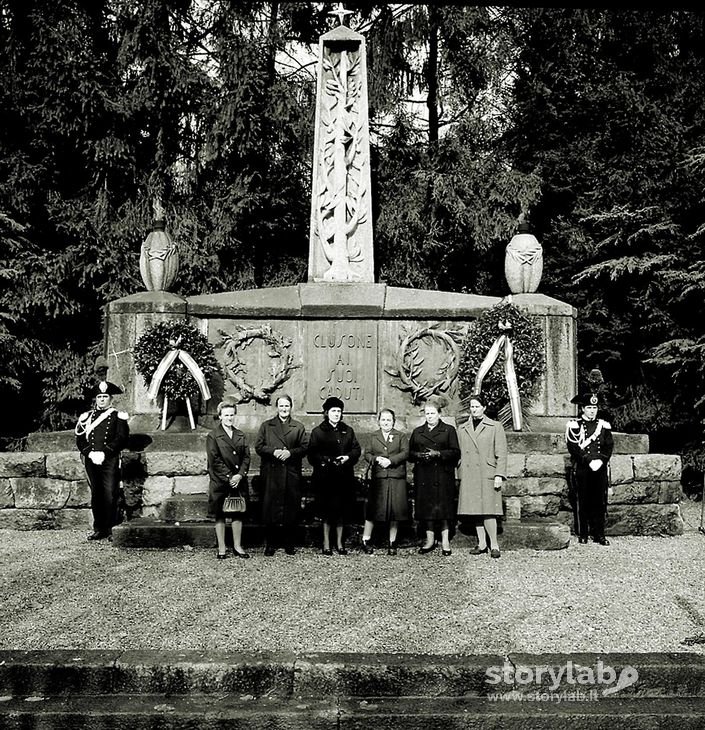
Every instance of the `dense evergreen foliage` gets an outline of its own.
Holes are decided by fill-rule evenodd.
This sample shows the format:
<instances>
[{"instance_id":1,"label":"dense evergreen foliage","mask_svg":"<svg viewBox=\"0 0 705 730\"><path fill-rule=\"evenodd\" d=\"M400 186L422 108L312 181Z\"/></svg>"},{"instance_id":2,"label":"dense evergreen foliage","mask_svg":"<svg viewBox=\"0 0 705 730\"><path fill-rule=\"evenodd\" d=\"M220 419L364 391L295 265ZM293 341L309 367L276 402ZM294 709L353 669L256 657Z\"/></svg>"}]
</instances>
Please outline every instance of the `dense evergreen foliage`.
<instances>
[{"instance_id":1,"label":"dense evergreen foliage","mask_svg":"<svg viewBox=\"0 0 705 730\"><path fill-rule=\"evenodd\" d=\"M705 198L701 189L705 162L705 12L682 10L527 8L357 3L353 23L367 38L373 166L376 262L380 278L394 285L504 294L503 252L520 213L527 213L546 255L542 291L578 306L580 364L586 370L600 366L610 387L618 427L654 433L657 445L668 450L698 449L705 415ZM179 292L185 295L298 282L305 280L308 231L317 38L331 26L331 4L170 0L0 0L0 396L17 418L2 425L6 443L34 429L69 427L82 403L93 359L101 351L101 311L107 301L142 289L138 264L140 246L149 229L155 200L166 210L169 232L180 246Z\"/></svg>"}]
</instances>

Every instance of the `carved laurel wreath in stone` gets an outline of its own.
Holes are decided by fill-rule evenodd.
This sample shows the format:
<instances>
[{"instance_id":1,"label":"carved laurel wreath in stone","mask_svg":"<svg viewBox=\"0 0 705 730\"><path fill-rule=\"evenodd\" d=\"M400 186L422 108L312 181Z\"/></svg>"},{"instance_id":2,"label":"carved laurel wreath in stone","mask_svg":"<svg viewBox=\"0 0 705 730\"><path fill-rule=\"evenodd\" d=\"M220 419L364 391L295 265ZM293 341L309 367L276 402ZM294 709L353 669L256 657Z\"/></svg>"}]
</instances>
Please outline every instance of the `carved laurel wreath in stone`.
<instances>
[{"instance_id":1,"label":"carved laurel wreath in stone","mask_svg":"<svg viewBox=\"0 0 705 730\"><path fill-rule=\"evenodd\" d=\"M439 328L441 324L437 323L411 332L407 332L401 341L396 357L395 367L385 368L385 372L398 380L391 385L402 391L409 391L415 406L432 396L447 393L456 380L459 368L461 354L459 346L466 334L466 328L455 330L444 330ZM440 379L434 381L422 380L424 358L421 352L420 346L423 339L430 340L433 345L437 345L445 350L445 358L436 372Z\"/></svg>"},{"instance_id":2,"label":"carved laurel wreath in stone","mask_svg":"<svg viewBox=\"0 0 705 730\"><path fill-rule=\"evenodd\" d=\"M293 340L273 330L268 324L258 327L237 326L235 333L228 333L219 329L222 338L221 345L224 349L224 366L227 378L237 388L239 396L238 400L243 403L254 400L262 404L269 404L273 392L289 379L292 370L301 366L294 363L293 355L289 350ZM269 347L268 356L272 358L271 377L270 381L257 387L246 382L247 369L239 356L239 351L248 347L257 339L264 341Z\"/></svg>"}]
</instances>

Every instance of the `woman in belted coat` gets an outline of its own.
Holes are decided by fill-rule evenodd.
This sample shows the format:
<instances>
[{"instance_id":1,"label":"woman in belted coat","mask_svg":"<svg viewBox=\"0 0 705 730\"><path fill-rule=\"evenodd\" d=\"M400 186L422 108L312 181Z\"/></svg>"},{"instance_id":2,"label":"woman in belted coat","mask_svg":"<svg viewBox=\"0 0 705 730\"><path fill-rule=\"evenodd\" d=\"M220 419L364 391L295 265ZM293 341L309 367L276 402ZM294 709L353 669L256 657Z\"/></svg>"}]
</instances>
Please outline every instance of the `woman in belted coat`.
<instances>
[{"instance_id":1,"label":"woman in belted coat","mask_svg":"<svg viewBox=\"0 0 705 730\"><path fill-rule=\"evenodd\" d=\"M343 556L347 554L343 540L344 525L350 518L354 507L355 491L354 467L361 455L361 448L351 427L342 421L344 402L336 397L328 397L323 405L324 420L312 430L309 444L308 459L313 467L312 481L316 497L318 512L323 524L323 555L331 555L330 534L332 524L336 525L336 551Z\"/></svg>"},{"instance_id":2,"label":"woman in belted coat","mask_svg":"<svg viewBox=\"0 0 705 730\"><path fill-rule=\"evenodd\" d=\"M250 451L244 434L234 426L237 405L227 400L218 404L217 411L220 424L207 434L206 445L209 478L209 498L208 509L209 515L215 519L215 528L218 545L217 557L222 560L228 556L225 541L225 523L231 521L234 555L241 558L250 558L249 554L243 550L241 542L243 521L241 512L237 516L223 514L223 503L232 490L246 499L248 494L247 475L250 463Z\"/></svg>"},{"instance_id":3,"label":"woman in belted coat","mask_svg":"<svg viewBox=\"0 0 705 730\"><path fill-rule=\"evenodd\" d=\"M471 550L471 554L482 554L488 551L488 538L491 557L500 558L500 552L497 537L497 516L503 515L502 496L501 489L507 473L507 442L503 426L485 415L486 404L482 395L474 394L470 401L470 419L459 428L461 451L461 476L458 509L458 514L474 516L477 520L476 527L478 545Z\"/></svg>"},{"instance_id":4,"label":"woman in belted coat","mask_svg":"<svg viewBox=\"0 0 705 730\"><path fill-rule=\"evenodd\" d=\"M286 393L276 399L277 415L261 423L255 443L255 451L261 458L260 474L263 486L262 515L266 536L265 556L273 556L278 546L283 546L286 554L295 555L294 531L298 522L301 500L302 460L308 449L308 436L302 423L291 418L292 398Z\"/></svg>"},{"instance_id":5,"label":"woman in belted coat","mask_svg":"<svg viewBox=\"0 0 705 730\"><path fill-rule=\"evenodd\" d=\"M366 517L362 540L363 551L367 554L372 554L373 550L370 540L375 522L389 522L388 555L397 555L396 541L399 521L408 520L408 508L406 464L409 453L409 442L405 434L393 428L395 423L395 413L389 409L382 409L378 416L379 430L372 434L369 447L365 453L365 458L369 465L370 475L370 490L366 505Z\"/></svg>"},{"instance_id":6,"label":"woman in belted coat","mask_svg":"<svg viewBox=\"0 0 705 730\"><path fill-rule=\"evenodd\" d=\"M439 420L444 401L436 397L430 397L425 404L424 411L425 423L414 429L410 438L409 451L409 460L414 463L415 511L416 520L426 523L426 540L419 550L420 555L429 553L436 547L435 524L440 526L443 556L451 555L449 536L449 524L456 519L456 489L455 470L460 454L460 450L456 431L454 427Z\"/></svg>"}]
</instances>

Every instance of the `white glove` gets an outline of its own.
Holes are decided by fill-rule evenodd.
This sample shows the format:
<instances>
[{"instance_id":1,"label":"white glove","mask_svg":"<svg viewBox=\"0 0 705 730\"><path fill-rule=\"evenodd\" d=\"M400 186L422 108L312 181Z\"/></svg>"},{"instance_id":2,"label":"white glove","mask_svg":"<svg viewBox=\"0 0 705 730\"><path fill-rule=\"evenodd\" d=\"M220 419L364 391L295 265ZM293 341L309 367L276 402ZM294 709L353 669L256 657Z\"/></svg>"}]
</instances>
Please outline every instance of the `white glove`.
<instances>
[{"instance_id":1,"label":"white glove","mask_svg":"<svg viewBox=\"0 0 705 730\"><path fill-rule=\"evenodd\" d=\"M99 466L103 464L105 460L105 453L101 451L90 451L88 457L95 465Z\"/></svg>"},{"instance_id":2,"label":"white glove","mask_svg":"<svg viewBox=\"0 0 705 730\"><path fill-rule=\"evenodd\" d=\"M599 470L602 466L604 462L600 459L594 459L589 462L589 468L594 471L595 471Z\"/></svg>"}]
</instances>

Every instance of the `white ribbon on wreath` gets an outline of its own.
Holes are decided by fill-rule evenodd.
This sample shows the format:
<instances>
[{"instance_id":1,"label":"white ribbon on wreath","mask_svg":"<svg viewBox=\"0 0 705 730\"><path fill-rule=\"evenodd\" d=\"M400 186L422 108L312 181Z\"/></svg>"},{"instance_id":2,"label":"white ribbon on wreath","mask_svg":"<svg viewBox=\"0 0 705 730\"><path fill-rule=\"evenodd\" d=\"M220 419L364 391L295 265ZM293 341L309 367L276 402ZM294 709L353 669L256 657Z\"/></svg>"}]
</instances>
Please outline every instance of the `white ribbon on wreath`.
<instances>
[{"instance_id":1,"label":"white ribbon on wreath","mask_svg":"<svg viewBox=\"0 0 705 730\"><path fill-rule=\"evenodd\" d=\"M498 327L503 333L496 338L481 365L475 378L474 393L480 393L483 379L495 363L501 351L504 350L504 369L512 416L513 427L514 431L522 431L522 416L519 391L513 357L513 344L508 333L512 328L512 323L508 320L498 322Z\"/></svg>"},{"instance_id":2,"label":"white ribbon on wreath","mask_svg":"<svg viewBox=\"0 0 705 730\"><path fill-rule=\"evenodd\" d=\"M190 354L176 347L166 354L159 364L152 378L148 392L148 397L154 401L157 397L163 380L169 370L177 359L181 361L197 383L201 394L204 400L210 400L211 394L204 373Z\"/></svg>"}]
</instances>

